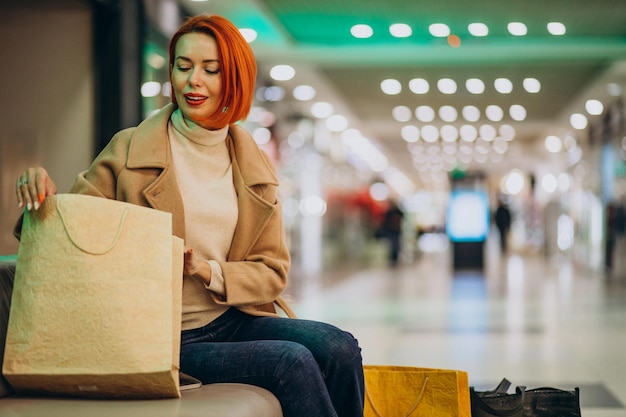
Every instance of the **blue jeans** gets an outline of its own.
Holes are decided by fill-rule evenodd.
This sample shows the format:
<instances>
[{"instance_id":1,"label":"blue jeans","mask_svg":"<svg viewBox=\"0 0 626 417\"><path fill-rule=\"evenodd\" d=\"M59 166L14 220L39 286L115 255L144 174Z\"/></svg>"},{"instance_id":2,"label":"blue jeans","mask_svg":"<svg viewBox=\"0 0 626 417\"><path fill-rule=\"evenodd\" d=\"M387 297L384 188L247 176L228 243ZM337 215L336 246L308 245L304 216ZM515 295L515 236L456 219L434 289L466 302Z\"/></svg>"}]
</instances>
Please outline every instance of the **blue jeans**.
<instances>
[{"instance_id":1,"label":"blue jeans","mask_svg":"<svg viewBox=\"0 0 626 417\"><path fill-rule=\"evenodd\" d=\"M363 417L364 385L361 351L356 340L352 335L326 323L296 319L252 316L232 308L217 319L203 327L182 332L181 349L181 371L200 379L204 383L244 383L262 387L273 393L280 402L285 417Z\"/></svg>"}]
</instances>

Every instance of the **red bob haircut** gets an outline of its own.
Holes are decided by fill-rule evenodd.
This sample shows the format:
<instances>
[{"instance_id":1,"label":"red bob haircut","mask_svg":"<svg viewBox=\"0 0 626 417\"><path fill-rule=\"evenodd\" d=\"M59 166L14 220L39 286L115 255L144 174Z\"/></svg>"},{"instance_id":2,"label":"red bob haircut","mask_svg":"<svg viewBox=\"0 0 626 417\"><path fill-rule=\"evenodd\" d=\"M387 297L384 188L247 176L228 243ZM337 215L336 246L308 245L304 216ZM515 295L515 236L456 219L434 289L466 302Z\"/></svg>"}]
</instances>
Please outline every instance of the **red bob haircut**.
<instances>
[{"instance_id":1,"label":"red bob haircut","mask_svg":"<svg viewBox=\"0 0 626 417\"><path fill-rule=\"evenodd\" d=\"M251 48L236 26L228 20L220 16L214 15L198 15L187 20L171 38L169 48L170 80L175 58L175 49L177 42L183 35L191 33L204 33L214 38L217 44L222 76L222 100L216 112L212 117L217 126L224 126L235 123L246 118L250 111L254 94L257 68L255 57ZM175 95L171 94L172 103L177 106ZM225 107L227 111L222 111Z\"/></svg>"}]
</instances>

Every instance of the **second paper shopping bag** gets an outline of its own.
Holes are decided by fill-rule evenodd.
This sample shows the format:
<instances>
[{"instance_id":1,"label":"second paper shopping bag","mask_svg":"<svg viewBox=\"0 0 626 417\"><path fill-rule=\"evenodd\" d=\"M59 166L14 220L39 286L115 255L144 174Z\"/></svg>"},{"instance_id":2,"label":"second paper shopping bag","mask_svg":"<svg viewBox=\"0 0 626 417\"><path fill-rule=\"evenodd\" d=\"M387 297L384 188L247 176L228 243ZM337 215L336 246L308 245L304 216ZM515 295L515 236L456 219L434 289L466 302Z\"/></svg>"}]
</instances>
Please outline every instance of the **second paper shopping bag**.
<instances>
[{"instance_id":1,"label":"second paper shopping bag","mask_svg":"<svg viewBox=\"0 0 626 417\"><path fill-rule=\"evenodd\" d=\"M364 366L365 388L365 417L409 417L413 416L430 417L470 417L470 404L468 380L468 374L463 371L402 366Z\"/></svg>"}]
</instances>

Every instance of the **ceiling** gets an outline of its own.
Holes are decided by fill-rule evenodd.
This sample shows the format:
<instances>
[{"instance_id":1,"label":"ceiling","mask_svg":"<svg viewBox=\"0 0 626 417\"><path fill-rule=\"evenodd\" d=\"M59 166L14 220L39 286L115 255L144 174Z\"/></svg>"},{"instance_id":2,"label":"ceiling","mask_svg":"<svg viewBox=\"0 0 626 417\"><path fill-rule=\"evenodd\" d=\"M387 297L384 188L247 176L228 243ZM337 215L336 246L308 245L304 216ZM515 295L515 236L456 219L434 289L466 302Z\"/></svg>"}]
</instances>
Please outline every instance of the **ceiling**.
<instances>
[{"instance_id":1,"label":"ceiling","mask_svg":"<svg viewBox=\"0 0 626 417\"><path fill-rule=\"evenodd\" d=\"M386 0L327 0L305 1L283 0L213 0L206 2L179 0L190 14L206 12L221 14L240 27L254 28L259 35L252 45L260 65L259 82L279 84L288 91L299 84L310 84L318 90L315 99L333 102L336 112L348 118L349 124L378 145L392 165L398 168L416 185L426 187L433 177L417 166L430 163L422 159L415 165L416 143L410 145L401 138L401 128L409 123L421 129L425 124L412 116L410 121L398 122L392 116L393 107L406 106L413 112L418 106L429 105L437 111L443 105L453 106L461 116L463 106L473 105L481 110L482 119L471 123L466 121L444 122L437 117L429 124L435 127L492 124L497 128L504 123L513 126L516 132L503 157L487 163L467 162L464 167L499 175L512 168L533 172L565 169L568 160L564 152L549 154L543 145L546 135L574 137L581 147L585 146L587 130L573 130L568 120L572 113L586 114L584 104L587 99L597 99L607 106L619 99L607 91L607 83L615 83L626 91L626 0L528 0L518 1L486 0ZM431 23L445 23L460 40L460 47L451 47L446 38L433 38L428 29ZM269 79L269 69L275 64L290 64L296 69L296 76L290 81L274 82ZM393 38L388 31L391 23L407 23L413 30L409 38ZM417 96L408 87L409 80L420 77L426 79L431 87L428 93ZM370 25L375 34L367 39L356 39L350 33L351 26L363 23ZM401 81L402 90L398 95L386 95L381 90L381 81L391 78ZM469 77L484 80L485 91L482 95L469 94L464 85ZM437 80L450 77L458 86L456 94L441 94L436 87ZM497 123L485 119L484 108L496 104L504 110L504 118ZM509 78L514 85L511 94L501 94L494 89L493 82L500 77ZM468 23L483 22L490 29L487 37L475 37L468 32ZM523 105L528 115L524 121L511 120L507 112L512 104ZM541 92L531 94L522 89L522 80L529 76L541 82ZM507 22L523 22L528 28L527 36L513 36L507 30ZM567 27L564 36L550 35L546 28L547 22L560 21ZM308 114L311 103L293 101L288 107L291 114ZM600 116L588 116L591 123Z\"/></svg>"}]
</instances>

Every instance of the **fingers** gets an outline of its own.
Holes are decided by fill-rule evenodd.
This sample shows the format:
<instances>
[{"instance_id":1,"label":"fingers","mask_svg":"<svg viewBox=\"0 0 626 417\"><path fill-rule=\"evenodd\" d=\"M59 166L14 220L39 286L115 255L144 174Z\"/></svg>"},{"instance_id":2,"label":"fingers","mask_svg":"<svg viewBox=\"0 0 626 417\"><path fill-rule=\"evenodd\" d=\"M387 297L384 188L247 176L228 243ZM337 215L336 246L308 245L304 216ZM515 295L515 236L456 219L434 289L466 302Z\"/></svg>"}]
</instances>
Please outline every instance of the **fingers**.
<instances>
[{"instance_id":1,"label":"fingers","mask_svg":"<svg viewBox=\"0 0 626 417\"><path fill-rule=\"evenodd\" d=\"M184 257L184 273L191 276L195 274L197 272L198 266L194 258L193 248L185 248Z\"/></svg>"},{"instance_id":2,"label":"fingers","mask_svg":"<svg viewBox=\"0 0 626 417\"><path fill-rule=\"evenodd\" d=\"M46 196L53 195L57 194L57 188L56 186L49 176L48 175L45 182L44 195L42 199L40 194L39 196L42 201Z\"/></svg>"},{"instance_id":3,"label":"fingers","mask_svg":"<svg viewBox=\"0 0 626 417\"><path fill-rule=\"evenodd\" d=\"M194 250L190 248L186 248L184 254L184 258L185 268L193 268L194 262L193 251Z\"/></svg>"},{"instance_id":4,"label":"fingers","mask_svg":"<svg viewBox=\"0 0 626 417\"><path fill-rule=\"evenodd\" d=\"M47 172L44 168L39 167L35 168L30 168L21 174L18 178L16 184L16 195L19 208L25 208L29 211L33 209L37 210L47 195L51 195L56 194L56 186L49 177Z\"/></svg>"},{"instance_id":5,"label":"fingers","mask_svg":"<svg viewBox=\"0 0 626 417\"><path fill-rule=\"evenodd\" d=\"M33 202L30 193L29 186L29 182L26 175L22 174L18 179L16 185L16 194L18 202L18 206L21 208L26 207L30 211L33 206Z\"/></svg>"}]
</instances>

